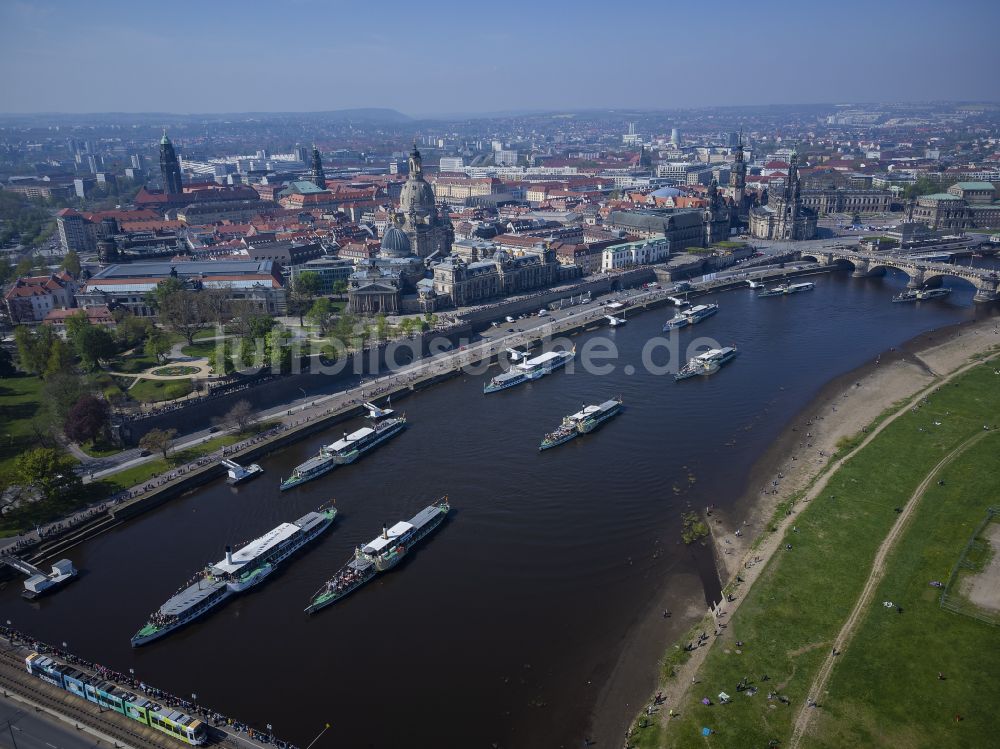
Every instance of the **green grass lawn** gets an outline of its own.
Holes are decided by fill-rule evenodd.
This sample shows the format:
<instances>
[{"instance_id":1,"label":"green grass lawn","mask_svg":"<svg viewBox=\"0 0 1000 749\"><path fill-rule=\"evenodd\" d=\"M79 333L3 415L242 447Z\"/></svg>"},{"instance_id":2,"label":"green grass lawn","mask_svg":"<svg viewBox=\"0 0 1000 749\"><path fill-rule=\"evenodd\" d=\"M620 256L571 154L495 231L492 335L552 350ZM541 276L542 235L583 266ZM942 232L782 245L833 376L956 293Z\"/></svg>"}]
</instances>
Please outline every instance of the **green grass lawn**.
<instances>
[{"instance_id":1,"label":"green grass lawn","mask_svg":"<svg viewBox=\"0 0 1000 749\"><path fill-rule=\"evenodd\" d=\"M185 379L163 380L141 380L128 390L128 395L135 400L143 402L156 402L175 399L183 397L191 392L193 388L190 378Z\"/></svg>"},{"instance_id":2,"label":"green grass lawn","mask_svg":"<svg viewBox=\"0 0 1000 749\"><path fill-rule=\"evenodd\" d=\"M31 422L41 409L42 380L38 377L20 376L5 378L0 383L0 484L13 474L15 458L22 452L36 446L34 433L31 426Z\"/></svg>"},{"instance_id":3,"label":"green grass lawn","mask_svg":"<svg viewBox=\"0 0 1000 749\"><path fill-rule=\"evenodd\" d=\"M144 355L146 354L138 354L130 356L114 359L109 362L107 368L112 371L133 374L139 373L144 371L159 364L155 357Z\"/></svg>"},{"instance_id":4,"label":"green grass lawn","mask_svg":"<svg viewBox=\"0 0 1000 749\"><path fill-rule=\"evenodd\" d=\"M209 357L223 341L202 341L189 345L182 346L181 353L185 356L199 358Z\"/></svg>"},{"instance_id":5,"label":"green grass lawn","mask_svg":"<svg viewBox=\"0 0 1000 749\"><path fill-rule=\"evenodd\" d=\"M1000 628L940 607L940 589L928 585L932 581L945 581L990 505L1000 504L1000 435L993 434L971 448L942 471L943 486L934 485L925 496L888 561L887 572L875 596L875 610L869 611L832 673L824 703L810 735L802 746L833 749L848 746L931 747L959 746L982 747L993 745L1000 732L1000 717L995 708L996 691L990 675L1000 674ZM886 599L904 607L902 616L879 605Z\"/></svg>"},{"instance_id":6,"label":"green grass lawn","mask_svg":"<svg viewBox=\"0 0 1000 749\"><path fill-rule=\"evenodd\" d=\"M802 510L778 551L707 658L686 703L673 707L681 712L661 741L650 728L640 733L640 746L683 747L710 744L722 747L764 747L770 739L787 740L796 711L805 701L812 679L860 593L876 550L897 518L894 508L904 504L933 465L966 439L982 430L985 414L1000 415L1000 381L990 363L939 389L924 406L899 418L833 476L821 495ZM922 576L908 582L922 591L930 579L947 579L953 559L982 515L978 510L972 515L942 513L937 522L950 521L959 543L947 562L929 578ZM968 708L971 714L990 712L993 693L979 680L980 698ZM921 653L899 640L882 644L901 659L921 658ZM760 691L753 698L735 690L738 682L748 676ZM766 701L766 693L773 689L790 698L792 707ZM937 688L936 680L911 684L913 690ZM720 690L731 694L733 703L722 706L717 703ZM949 482L950 490L963 491L960 474ZM924 501L932 506L942 502L933 490ZM863 740L826 746L872 746ZM894 592L886 598L910 601L912 596ZM702 726L717 732L707 740L701 736ZM743 641L742 654L734 653L736 640ZM699 702L706 696L717 704L707 707ZM910 714L911 723L931 716ZM990 629L992 647L996 648L996 630ZM845 710L858 710L855 704L845 706Z\"/></svg>"},{"instance_id":7,"label":"green grass lawn","mask_svg":"<svg viewBox=\"0 0 1000 749\"><path fill-rule=\"evenodd\" d=\"M101 443L96 444L92 443L87 443L79 445L80 449L88 455L95 458L107 457L121 452L122 447L118 446Z\"/></svg>"}]
</instances>

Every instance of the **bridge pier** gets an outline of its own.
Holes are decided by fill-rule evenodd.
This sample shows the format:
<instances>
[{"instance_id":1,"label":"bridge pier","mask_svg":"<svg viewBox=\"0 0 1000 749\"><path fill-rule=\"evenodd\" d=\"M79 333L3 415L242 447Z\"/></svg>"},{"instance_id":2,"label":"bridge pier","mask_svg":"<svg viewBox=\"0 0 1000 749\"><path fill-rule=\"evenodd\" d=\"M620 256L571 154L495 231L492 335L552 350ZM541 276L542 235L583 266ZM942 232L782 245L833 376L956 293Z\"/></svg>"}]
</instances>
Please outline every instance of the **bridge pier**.
<instances>
[{"instance_id":1,"label":"bridge pier","mask_svg":"<svg viewBox=\"0 0 1000 749\"><path fill-rule=\"evenodd\" d=\"M854 270L852 273L852 278L862 278L868 275L870 268L870 263L866 260L858 259L853 261L854 263Z\"/></svg>"},{"instance_id":2,"label":"bridge pier","mask_svg":"<svg viewBox=\"0 0 1000 749\"><path fill-rule=\"evenodd\" d=\"M907 284L907 289L914 289L922 287L924 285L925 275L924 270L918 267L914 272L910 272L910 279Z\"/></svg>"},{"instance_id":3,"label":"bridge pier","mask_svg":"<svg viewBox=\"0 0 1000 749\"><path fill-rule=\"evenodd\" d=\"M1000 301L1000 290L998 290L998 281L995 279L983 279L976 284L976 292L972 301L983 303Z\"/></svg>"}]
</instances>

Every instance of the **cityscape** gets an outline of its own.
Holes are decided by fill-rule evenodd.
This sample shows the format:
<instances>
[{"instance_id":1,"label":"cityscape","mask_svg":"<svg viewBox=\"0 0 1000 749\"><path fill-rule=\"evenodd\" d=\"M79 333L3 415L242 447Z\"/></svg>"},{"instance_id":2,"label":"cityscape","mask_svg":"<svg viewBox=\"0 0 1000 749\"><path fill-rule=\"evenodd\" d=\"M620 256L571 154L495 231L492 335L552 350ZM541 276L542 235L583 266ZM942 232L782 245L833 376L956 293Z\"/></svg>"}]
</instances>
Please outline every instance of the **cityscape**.
<instances>
[{"instance_id":1,"label":"cityscape","mask_svg":"<svg viewBox=\"0 0 1000 749\"><path fill-rule=\"evenodd\" d=\"M235 749L336 747L651 748L989 747L1000 731L991 676L1000 669L1000 98L994 74L998 7L970 0L949 9L845 3L836 22L784 3L623 9L595 3L473 8L448 2L363 8L300 0L284 5L179 2L158 8L105 0L77 8L52 0L23 0L0 9L4 79L0 123L0 746L61 749L223 746ZM872 76L875 69L933 47L933 56Z\"/></svg>"}]
</instances>

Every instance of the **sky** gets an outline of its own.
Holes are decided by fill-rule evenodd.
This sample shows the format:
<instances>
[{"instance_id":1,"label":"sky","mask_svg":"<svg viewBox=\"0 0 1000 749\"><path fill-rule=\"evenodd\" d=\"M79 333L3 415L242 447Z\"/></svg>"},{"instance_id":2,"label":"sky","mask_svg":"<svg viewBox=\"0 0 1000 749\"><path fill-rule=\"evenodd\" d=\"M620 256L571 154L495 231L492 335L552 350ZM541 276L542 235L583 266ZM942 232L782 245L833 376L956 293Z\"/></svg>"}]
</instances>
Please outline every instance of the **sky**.
<instances>
[{"instance_id":1,"label":"sky","mask_svg":"<svg viewBox=\"0 0 1000 749\"><path fill-rule=\"evenodd\" d=\"M661 109L723 105L952 100L1000 100L999 0L839 0L832 2L646 0L642 2L563 0L484 2L477 0L196 0L0 0L0 113L55 112L170 112L321 111L360 107L388 107L416 117L503 111L614 108Z\"/></svg>"}]
</instances>

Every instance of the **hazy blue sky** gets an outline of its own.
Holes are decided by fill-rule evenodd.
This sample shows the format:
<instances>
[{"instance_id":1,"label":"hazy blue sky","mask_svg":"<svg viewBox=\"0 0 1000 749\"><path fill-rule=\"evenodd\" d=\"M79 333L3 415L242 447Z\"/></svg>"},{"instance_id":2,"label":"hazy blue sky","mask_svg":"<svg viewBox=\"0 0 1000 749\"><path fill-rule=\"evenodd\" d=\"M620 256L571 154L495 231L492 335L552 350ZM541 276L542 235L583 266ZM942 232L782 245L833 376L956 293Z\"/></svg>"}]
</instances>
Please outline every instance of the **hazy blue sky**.
<instances>
[{"instance_id":1,"label":"hazy blue sky","mask_svg":"<svg viewBox=\"0 0 1000 749\"><path fill-rule=\"evenodd\" d=\"M694 0L493 2L437 0L238 0L0 0L0 112L170 111L175 112L300 111L376 106L395 108L412 115L503 110L602 107L668 108L706 105L937 99L1000 99L999 0L837 0L814 10L814 2Z\"/></svg>"}]
</instances>

